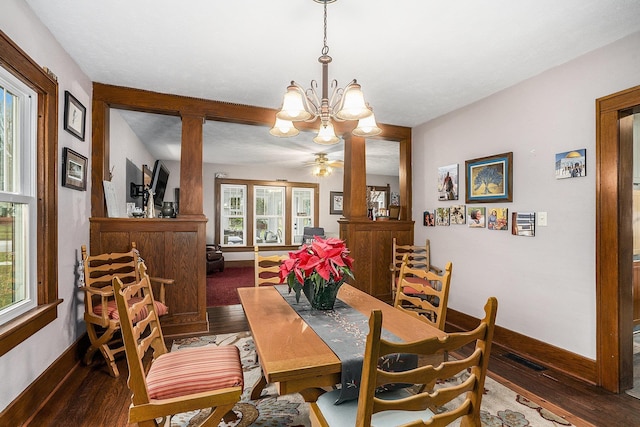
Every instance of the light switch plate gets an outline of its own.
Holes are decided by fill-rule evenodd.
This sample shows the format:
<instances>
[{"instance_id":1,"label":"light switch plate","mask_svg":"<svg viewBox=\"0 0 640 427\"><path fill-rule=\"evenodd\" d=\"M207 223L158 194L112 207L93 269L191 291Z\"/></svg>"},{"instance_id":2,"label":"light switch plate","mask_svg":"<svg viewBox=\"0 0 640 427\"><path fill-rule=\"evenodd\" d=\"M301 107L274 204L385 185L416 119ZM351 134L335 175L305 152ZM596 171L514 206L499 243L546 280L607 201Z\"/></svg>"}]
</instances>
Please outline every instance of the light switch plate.
<instances>
[{"instance_id":1,"label":"light switch plate","mask_svg":"<svg viewBox=\"0 0 640 427\"><path fill-rule=\"evenodd\" d=\"M538 221L538 226L547 226L547 212L539 212L537 213Z\"/></svg>"}]
</instances>

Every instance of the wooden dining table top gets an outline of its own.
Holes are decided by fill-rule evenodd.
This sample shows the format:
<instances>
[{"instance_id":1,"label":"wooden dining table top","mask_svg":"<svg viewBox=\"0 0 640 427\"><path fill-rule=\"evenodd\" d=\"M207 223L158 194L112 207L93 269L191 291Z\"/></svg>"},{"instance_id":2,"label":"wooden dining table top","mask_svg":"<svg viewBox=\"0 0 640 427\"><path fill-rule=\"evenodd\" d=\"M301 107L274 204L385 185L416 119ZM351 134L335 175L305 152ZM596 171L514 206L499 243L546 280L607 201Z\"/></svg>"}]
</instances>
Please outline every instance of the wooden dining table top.
<instances>
[{"instance_id":1,"label":"wooden dining table top","mask_svg":"<svg viewBox=\"0 0 640 427\"><path fill-rule=\"evenodd\" d=\"M340 383L341 365L340 360L318 335L305 322L273 286L238 288L239 297L252 333L258 357L263 373L263 382L276 383L280 394L299 392L309 388L330 386ZM380 309L383 314L383 328L405 341L412 341L436 336L441 337L447 336L444 332L418 319L401 312L388 304L346 283L339 289L338 298L359 311L368 318L372 309Z\"/></svg>"}]
</instances>

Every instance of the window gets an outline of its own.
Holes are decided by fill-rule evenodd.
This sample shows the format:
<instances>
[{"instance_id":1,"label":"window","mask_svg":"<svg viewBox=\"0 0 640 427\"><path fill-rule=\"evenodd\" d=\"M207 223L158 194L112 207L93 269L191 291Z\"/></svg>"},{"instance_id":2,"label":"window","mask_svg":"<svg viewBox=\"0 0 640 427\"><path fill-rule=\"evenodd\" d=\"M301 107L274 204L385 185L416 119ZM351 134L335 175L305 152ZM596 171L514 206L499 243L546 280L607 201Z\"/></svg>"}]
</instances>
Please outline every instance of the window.
<instances>
[{"instance_id":1,"label":"window","mask_svg":"<svg viewBox=\"0 0 640 427\"><path fill-rule=\"evenodd\" d=\"M254 227L256 231L254 238L256 245L275 245L284 243L283 229L284 225L284 211L285 187L259 186L254 186L254 215L255 223Z\"/></svg>"},{"instance_id":2,"label":"window","mask_svg":"<svg viewBox=\"0 0 640 427\"><path fill-rule=\"evenodd\" d=\"M292 228L293 244L302 244L303 238L304 227L312 227L314 222L314 206L313 189L309 188L293 188L292 207Z\"/></svg>"},{"instance_id":3,"label":"window","mask_svg":"<svg viewBox=\"0 0 640 427\"><path fill-rule=\"evenodd\" d=\"M58 90L56 78L30 58L0 30L0 55L2 62L0 68L2 121L0 130L2 134L0 152L0 283L0 357L56 319L59 304L57 282L57 183L55 171L58 162L57 139L59 124L57 120Z\"/></svg>"},{"instance_id":4,"label":"window","mask_svg":"<svg viewBox=\"0 0 640 427\"><path fill-rule=\"evenodd\" d=\"M238 251L246 250L246 247L255 245L276 247L289 246L297 246L301 244L304 227L317 226L319 215L318 203L319 185L315 183L298 183L283 181L260 181L216 178L215 185L216 199L216 243L229 248L238 247Z\"/></svg>"},{"instance_id":5,"label":"window","mask_svg":"<svg viewBox=\"0 0 640 427\"><path fill-rule=\"evenodd\" d=\"M238 246L246 246L246 185L229 185L223 184L221 188L223 199L221 217L221 221L223 241L223 245Z\"/></svg>"},{"instance_id":6,"label":"window","mask_svg":"<svg viewBox=\"0 0 640 427\"><path fill-rule=\"evenodd\" d=\"M36 180L34 163L36 142L36 110L35 106L36 94L4 69L0 69L0 323L4 323L37 306L37 280L34 263L28 261L36 259L36 223L34 214L37 208L34 188Z\"/></svg>"}]
</instances>

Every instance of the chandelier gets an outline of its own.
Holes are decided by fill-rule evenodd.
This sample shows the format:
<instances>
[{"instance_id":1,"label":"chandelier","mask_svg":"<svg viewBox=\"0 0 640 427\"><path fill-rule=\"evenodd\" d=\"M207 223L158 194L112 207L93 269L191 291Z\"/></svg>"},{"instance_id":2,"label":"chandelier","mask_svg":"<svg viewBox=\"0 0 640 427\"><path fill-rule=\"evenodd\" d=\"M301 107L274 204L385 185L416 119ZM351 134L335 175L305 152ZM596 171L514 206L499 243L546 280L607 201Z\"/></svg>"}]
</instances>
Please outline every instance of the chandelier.
<instances>
[{"instance_id":1,"label":"chandelier","mask_svg":"<svg viewBox=\"0 0 640 427\"><path fill-rule=\"evenodd\" d=\"M276 122L270 132L274 136L284 137L295 136L300 132L292 123L298 121L313 122L320 118L320 128L317 136L312 139L315 143L326 145L338 144L339 140L335 133L333 122L353 121L358 120L358 124L351 134L363 137L372 136L380 134L381 130L377 125L371 107L365 102L361 87L354 78L345 88L339 88L335 78L329 86L328 79L328 66L332 59L328 54L329 50L327 43L327 4L337 0L313 0L324 5L324 38L321 56L317 59L322 65L322 77L321 98L317 94L318 84L316 80L311 80L311 88L305 89L294 81L288 86L283 100L282 108L276 115ZM332 92L329 98L329 88Z\"/></svg>"}]
</instances>

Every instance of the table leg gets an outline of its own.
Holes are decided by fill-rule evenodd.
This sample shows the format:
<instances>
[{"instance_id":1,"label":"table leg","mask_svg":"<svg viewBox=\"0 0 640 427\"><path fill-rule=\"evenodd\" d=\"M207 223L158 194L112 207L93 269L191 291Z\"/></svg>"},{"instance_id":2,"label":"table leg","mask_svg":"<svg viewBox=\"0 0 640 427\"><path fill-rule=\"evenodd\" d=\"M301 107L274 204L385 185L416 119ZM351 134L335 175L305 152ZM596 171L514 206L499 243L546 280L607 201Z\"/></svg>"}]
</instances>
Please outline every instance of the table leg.
<instances>
[{"instance_id":1,"label":"table leg","mask_svg":"<svg viewBox=\"0 0 640 427\"><path fill-rule=\"evenodd\" d=\"M318 387L316 388L308 388L303 390L298 393L302 395L303 399L304 397L305 402L316 402L319 396L327 392L327 390Z\"/></svg>"},{"instance_id":2,"label":"table leg","mask_svg":"<svg viewBox=\"0 0 640 427\"><path fill-rule=\"evenodd\" d=\"M252 388L250 396L251 400L255 400L259 399L261 394L265 387L266 387L267 383L265 376L262 374L258 380L254 385Z\"/></svg>"}]
</instances>

